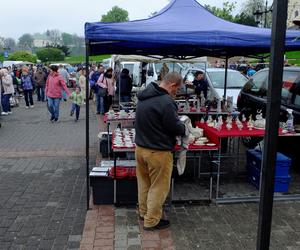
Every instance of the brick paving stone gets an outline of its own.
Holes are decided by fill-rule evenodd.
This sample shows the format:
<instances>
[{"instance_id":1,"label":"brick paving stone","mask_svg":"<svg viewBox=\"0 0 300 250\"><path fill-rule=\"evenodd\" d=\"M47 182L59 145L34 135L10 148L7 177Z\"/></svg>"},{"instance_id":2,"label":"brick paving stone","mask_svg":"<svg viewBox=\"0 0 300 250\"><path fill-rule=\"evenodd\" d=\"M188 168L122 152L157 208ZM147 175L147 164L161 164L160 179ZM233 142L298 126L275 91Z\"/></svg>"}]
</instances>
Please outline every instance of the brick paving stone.
<instances>
[{"instance_id":1,"label":"brick paving stone","mask_svg":"<svg viewBox=\"0 0 300 250\"><path fill-rule=\"evenodd\" d=\"M85 170L85 133L81 133L85 126L84 119L86 110L82 109L81 120L77 124L69 119L69 104L61 103L61 122L57 124L48 123L48 114L44 103L35 103L35 108L31 110L25 110L21 101L21 107L13 109L13 115L1 119L2 126L0 132L0 249L11 247L16 248L23 244L23 249L67 249L69 236L81 236L83 230L86 211ZM95 116L91 116L90 134L91 152L91 160L95 151L97 128ZM78 237L74 244L73 248L79 249L79 242Z\"/></svg>"}]
</instances>

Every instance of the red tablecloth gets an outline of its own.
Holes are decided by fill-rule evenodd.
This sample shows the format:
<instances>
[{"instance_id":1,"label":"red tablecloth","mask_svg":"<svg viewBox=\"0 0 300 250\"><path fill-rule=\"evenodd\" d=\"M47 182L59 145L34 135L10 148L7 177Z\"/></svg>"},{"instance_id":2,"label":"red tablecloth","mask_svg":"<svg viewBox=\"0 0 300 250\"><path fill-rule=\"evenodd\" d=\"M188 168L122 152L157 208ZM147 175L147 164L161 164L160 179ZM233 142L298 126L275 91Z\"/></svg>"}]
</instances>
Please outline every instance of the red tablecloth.
<instances>
[{"instance_id":1,"label":"red tablecloth","mask_svg":"<svg viewBox=\"0 0 300 250\"><path fill-rule=\"evenodd\" d=\"M248 129L246 123L244 125L243 129L241 130L238 129L235 123L233 123L233 126L231 130L226 129L226 124L224 123L221 130L219 131L216 129L212 127L207 126L207 124L205 123L196 122L196 126L197 126L204 129L205 133L209 136L218 138L235 137L263 137L265 133L265 129L258 129L254 128L251 130ZM283 134L282 133L282 129L279 129L279 135Z\"/></svg>"}]
</instances>

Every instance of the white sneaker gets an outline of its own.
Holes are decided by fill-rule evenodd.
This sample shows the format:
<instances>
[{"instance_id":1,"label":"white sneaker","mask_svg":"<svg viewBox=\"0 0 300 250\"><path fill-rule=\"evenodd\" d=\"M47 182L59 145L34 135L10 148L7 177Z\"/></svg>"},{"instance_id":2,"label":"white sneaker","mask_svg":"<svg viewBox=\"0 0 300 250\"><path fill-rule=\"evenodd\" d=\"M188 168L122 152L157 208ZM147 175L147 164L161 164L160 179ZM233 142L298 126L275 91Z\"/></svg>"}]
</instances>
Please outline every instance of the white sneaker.
<instances>
[{"instance_id":1,"label":"white sneaker","mask_svg":"<svg viewBox=\"0 0 300 250\"><path fill-rule=\"evenodd\" d=\"M13 113L10 111L6 113L11 114Z\"/></svg>"},{"instance_id":2,"label":"white sneaker","mask_svg":"<svg viewBox=\"0 0 300 250\"><path fill-rule=\"evenodd\" d=\"M27 109L29 109L29 106L24 107Z\"/></svg>"},{"instance_id":3,"label":"white sneaker","mask_svg":"<svg viewBox=\"0 0 300 250\"><path fill-rule=\"evenodd\" d=\"M9 114L6 112L0 112L2 113L0 114L5 116Z\"/></svg>"},{"instance_id":4,"label":"white sneaker","mask_svg":"<svg viewBox=\"0 0 300 250\"><path fill-rule=\"evenodd\" d=\"M30 108L34 108L34 105L31 105Z\"/></svg>"}]
</instances>

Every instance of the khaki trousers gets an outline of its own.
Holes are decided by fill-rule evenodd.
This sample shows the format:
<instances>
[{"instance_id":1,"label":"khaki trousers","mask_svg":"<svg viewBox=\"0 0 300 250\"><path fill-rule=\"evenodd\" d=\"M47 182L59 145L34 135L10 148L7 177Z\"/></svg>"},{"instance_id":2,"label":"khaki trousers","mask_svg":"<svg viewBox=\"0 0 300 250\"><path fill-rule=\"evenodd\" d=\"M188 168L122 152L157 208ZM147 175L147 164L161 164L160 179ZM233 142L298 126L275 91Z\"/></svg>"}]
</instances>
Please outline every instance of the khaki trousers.
<instances>
[{"instance_id":1,"label":"khaki trousers","mask_svg":"<svg viewBox=\"0 0 300 250\"><path fill-rule=\"evenodd\" d=\"M158 224L162 216L162 207L164 203L169 192L170 186L171 177L173 166L173 156L171 151L163 151L148 149L137 146L136 147L135 155L137 164L136 172L138 184L138 194L139 210L140 216L144 217L144 227L152 227Z\"/></svg>"}]
</instances>

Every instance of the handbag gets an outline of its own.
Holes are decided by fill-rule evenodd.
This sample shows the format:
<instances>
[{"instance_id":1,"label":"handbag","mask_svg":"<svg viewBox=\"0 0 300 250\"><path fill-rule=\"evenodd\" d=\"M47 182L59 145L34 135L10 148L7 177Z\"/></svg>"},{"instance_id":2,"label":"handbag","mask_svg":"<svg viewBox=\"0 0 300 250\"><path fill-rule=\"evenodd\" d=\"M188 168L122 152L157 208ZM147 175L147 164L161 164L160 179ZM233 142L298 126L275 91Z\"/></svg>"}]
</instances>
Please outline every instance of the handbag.
<instances>
[{"instance_id":1,"label":"handbag","mask_svg":"<svg viewBox=\"0 0 300 250\"><path fill-rule=\"evenodd\" d=\"M108 91L107 92L107 88L105 88L99 87L98 89L98 93L97 94L102 97L105 97L106 96Z\"/></svg>"},{"instance_id":2,"label":"handbag","mask_svg":"<svg viewBox=\"0 0 300 250\"><path fill-rule=\"evenodd\" d=\"M100 87L98 84L98 90L97 94L102 97L105 97L107 95L108 91L108 89L106 88ZM102 83L103 83L104 79L106 80L106 87L107 85L107 81L104 76Z\"/></svg>"}]
</instances>

